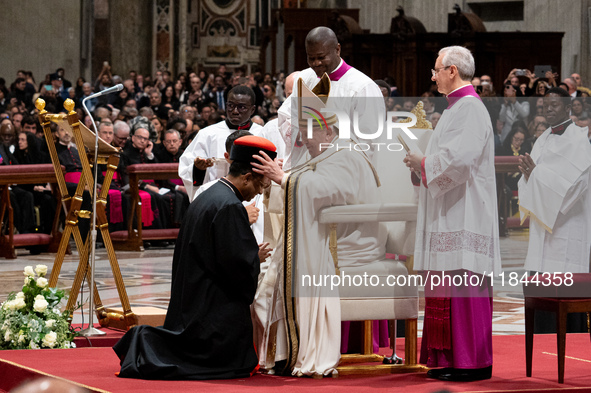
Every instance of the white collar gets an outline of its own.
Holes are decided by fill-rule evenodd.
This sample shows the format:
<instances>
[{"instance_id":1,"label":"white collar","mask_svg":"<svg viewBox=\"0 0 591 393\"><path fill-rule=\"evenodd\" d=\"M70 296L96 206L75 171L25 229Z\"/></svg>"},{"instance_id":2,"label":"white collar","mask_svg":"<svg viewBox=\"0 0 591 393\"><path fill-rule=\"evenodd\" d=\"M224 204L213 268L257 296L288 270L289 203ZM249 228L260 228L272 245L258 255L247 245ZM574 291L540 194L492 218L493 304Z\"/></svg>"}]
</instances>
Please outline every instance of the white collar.
<instances>
[{"instance_id":1,"label":"white collar","mask_svg":"<svg viewBox=\"0 0 591 393\"><path fill-rule=\"evenodd\" d=\"M466 83L466 84L459 87L455 89L446 95L448 96L456 91L461 89L471 84L472 83Z\"/></svg>"},{"instance_id":2,"label":"white collar","mask_svg":"<svg viewBox=\"0 0 591 393\"><path fill-rule=\"evenodd\" d=\"M342 57L339 64L330 74L331 74L337 71L342 66L344 61L343 61Z\"/></svg>"},{"instance_id":3,"label":"white collar","mask_svg":"<svg viewBox=\"0 0 591 393\"><path fill-rule=\"evenodd\" d=\"M568 122L572 120L570 117L568 119L560 123L553 126L550 126L551 130L553 127L557 127ZM573 123L574 125L574 122Z\"/></svg>"}]
</instances>

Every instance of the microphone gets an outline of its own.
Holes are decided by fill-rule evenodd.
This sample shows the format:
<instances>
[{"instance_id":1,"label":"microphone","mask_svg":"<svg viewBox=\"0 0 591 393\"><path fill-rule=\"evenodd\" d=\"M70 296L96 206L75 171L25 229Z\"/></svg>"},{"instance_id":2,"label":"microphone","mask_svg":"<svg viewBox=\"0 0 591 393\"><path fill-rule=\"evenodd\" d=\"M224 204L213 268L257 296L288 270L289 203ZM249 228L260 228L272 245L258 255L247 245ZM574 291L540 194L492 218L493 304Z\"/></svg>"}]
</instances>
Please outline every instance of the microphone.
<instances>
[{"instance_id":1,"label":"microphone","mask_svg":"<svg viewBox=\"0 0 591 393\"><path fill-rule=\"evenodd\" d=\"M122 84L118 84L114 86L103 90L97 93L91 95L85 98L85 100L109 94L123 90L124 86Z\"/></svg>"}]
</instances>

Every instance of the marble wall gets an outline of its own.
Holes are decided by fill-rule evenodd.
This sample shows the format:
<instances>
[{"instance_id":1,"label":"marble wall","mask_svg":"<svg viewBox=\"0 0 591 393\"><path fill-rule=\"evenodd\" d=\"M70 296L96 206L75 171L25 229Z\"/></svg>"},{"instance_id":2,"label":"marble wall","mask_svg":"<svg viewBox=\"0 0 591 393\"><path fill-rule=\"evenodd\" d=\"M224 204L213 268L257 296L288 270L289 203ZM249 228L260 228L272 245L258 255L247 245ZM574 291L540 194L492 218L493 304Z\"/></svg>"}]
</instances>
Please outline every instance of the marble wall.
<instances>
[{"instance_id":1,"label":"marble wall","mask_svg":"<svg viewBox=\"0 0 591 393\"><path fill-rule=\"evenodd\" d=\"M587 84L591 84L591 77L589 25L591 10L591 0L523 0L524 10L524 17L522 21L505 21L483 22L488 32L493 32L497 31L502 32L521 31L526 32L565 32L562 44L562 78L574 72L580 72ZM360 8L360 26L364 29L368 29L373 33L389 33L391 19L397 15L396 9L399 5L403 6L406 14L419 19L425 26L427 32L447 32L447 14L452 13L454 4L459 4L463 11L470 10L469 3L488 3L508 0L420 0L348 0L348 8ZM544 47L536 50L544 51ZM519 63L514 66L519 69Z\"/></svg>"},{"instance_id":2,"label":"marble wall","mask_svg":"<svg viewBox=\"0 0 591 393\"><path fill-rule=\"evenodd\" d=\"M108 30L95 32L94 40L102 38L101 33L108 34L110 62L115 73L124 74L132 68L142 73L154 72L156 52L155 35L156 24L154 0L47 0L40 2L35 0L3 1L0 17L0 75L11 84L18 69L32 70L37 82L59 67L66 68L66 78L72 81L80 75L90 78L91 24L85 14L90 5L105 2L107 6ZM187 65L205 64L211 67L222 61L232 64L256 65L259 58L258 47L251 42L250 35L257 22L255 1L239 0L234 3L239 5L236 12L230 12L229 18L237 29L237 34L233 35L219 29L210 29L215 19L219 19L223 12L216 12L215 0L169 0L173 4L178 3L180 17L172 23L175 30L184 36L172 41L173 51L180 52L171 58L173 70L182 70L180 60L185 59ZM591 0L524 0L524 19L519 21L484 22L488 31L564 31L562 63L562 77L579 71L587 85L591 84L590 33ZM452 12L453 5L457 3L465 10L469 10L469 3L490 2L495 0L309 0L308 6L360 8L360 27L374 33L389 32L391 19L397 15L396 8L402 4L407 14L422 20L428 32L445 32L447 28L447 14ZM181 27L176 26L183 18L185 23ZM286 64L278 64L276 68L286 68ZM242 9L245 15L239 17Z\"/></svg>"},{"instance_id":3,"label":"marble wall","mask_svg":"<svg viewBox=\"0 0 591 393\"><path fill-rule=\"evenodd\" d=\"M154 24L153 20L154 6L152 1L140 0L130 0L120 1L109 1L111 63L113 72L120 75L126 75L129 70L134 69L139 73L144 74L153 73L153 38Z\"/></svg>"},{"instance_id":4,"label":"marble wall","mask_svg":"<svg viewBox=\"0 0 591 393\"><path fill-rule=\"evenodd\" d=\"M42 82L46 74L55 72L57 68L61 67L65 68L65 77L73 83L81 72L80 40L81 20L81 0L20 0L18 1L2 1L0 16L0 77L4 78L8 87L15 80L17 70L21 69L32 71L38 85Z\"/></svg>"}]
</instances>

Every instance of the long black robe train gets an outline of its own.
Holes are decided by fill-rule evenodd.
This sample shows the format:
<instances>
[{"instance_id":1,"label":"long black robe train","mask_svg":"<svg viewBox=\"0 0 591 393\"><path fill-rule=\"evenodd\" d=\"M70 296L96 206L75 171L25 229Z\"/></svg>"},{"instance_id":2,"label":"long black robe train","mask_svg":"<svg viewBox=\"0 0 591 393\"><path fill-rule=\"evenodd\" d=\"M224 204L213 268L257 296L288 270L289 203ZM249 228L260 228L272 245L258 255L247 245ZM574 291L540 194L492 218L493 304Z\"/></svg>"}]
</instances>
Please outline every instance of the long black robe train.
<instances>
[{"instance_id":1,"label":"long black robe train","mask_svg":"<svg viewBox=\"0 0 591 393\"><path fill-rule=\"evenodd\" d=\"M181 226L173 258L171 299L163 327L138 326L131 329L113 348L121 360L120 377L148 379L222 379L247 377L254 369L258 362L253 342L253 330L249 306L254 298L259 270L258 246L249 224L247 213L243 206L240 192L224 178L193 201Z\"/></svg>"}]
</instances>

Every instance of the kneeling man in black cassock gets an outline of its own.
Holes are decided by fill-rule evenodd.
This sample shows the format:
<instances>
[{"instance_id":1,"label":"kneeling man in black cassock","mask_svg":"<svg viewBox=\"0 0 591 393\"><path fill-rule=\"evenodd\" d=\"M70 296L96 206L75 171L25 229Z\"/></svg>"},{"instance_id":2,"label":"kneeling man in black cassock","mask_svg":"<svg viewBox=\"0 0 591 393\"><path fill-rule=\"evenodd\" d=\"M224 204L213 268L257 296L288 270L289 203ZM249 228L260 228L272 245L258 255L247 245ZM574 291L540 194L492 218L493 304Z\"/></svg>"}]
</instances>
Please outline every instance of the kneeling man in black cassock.
<instances>
[{"instance_id":1,"label":"kneeling man in black cassock","mask_svg":"<svg viewBox=\"0 0 591 393\"><path fill-rule=\"evenodd\" d=\"M259 247L251 229L247 212L242 203L261 193L271 180L251 171L252 156L262 150L273 158L277 155L275 146L266 139L255 136L244 136L235 141L230 154L231 164L229 174L197 197L191 204L181 226L173 257L171 297L164 327L138 326L129 330L113 348L120 359L121 369L119 377L168 380L190 379L194 380L240 378L248 377L256 368L258 361L253 342L253 331L250 309L255 294L259 272Z\"/></svg>"}]
</instances>

